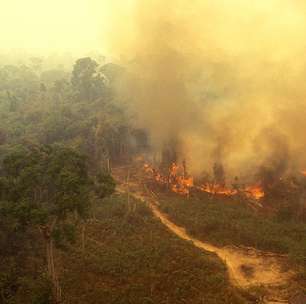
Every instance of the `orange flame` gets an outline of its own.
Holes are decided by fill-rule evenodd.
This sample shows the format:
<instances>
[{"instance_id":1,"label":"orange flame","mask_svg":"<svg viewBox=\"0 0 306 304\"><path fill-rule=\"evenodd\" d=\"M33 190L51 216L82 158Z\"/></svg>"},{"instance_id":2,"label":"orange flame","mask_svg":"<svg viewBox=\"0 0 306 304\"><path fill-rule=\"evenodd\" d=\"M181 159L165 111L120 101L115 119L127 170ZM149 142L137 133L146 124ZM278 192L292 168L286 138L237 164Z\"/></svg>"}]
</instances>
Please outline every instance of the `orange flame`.
<instances>
[{"instance_id":1,"label":"orange flame","mask_svg":"<svg viewBox=\"0 0 306 304\"><path fill-rule=\"evenodd\" d=\"M171 186L172 191L178 193L178 194L189 195L190 191L190 187L191 189L193 186L193 178L191 177L186 178L179 176L178 176L176 180L176 183Z\"/></svg>"},{"instance_id":2,"label":"orange flame","mask_svg":"<svg viewBox=\"0 0 306 304\"><path fill-rule=\"evenodd\" d=\"M234 195L238 193L239 192L235 189L225 188L227 187L216 184L211 184L207 183L199 187L200 190L208 193L215 194L227 195L229 196Z\"/></svg>"},{"instance_id":3,"label":"orange flame","mask_svg":"<svg viewBox=\"0 0 306 304\"><path fill-rule=\"evenodd\" d=\"M239 193L244 193L248 198L252 198L258 200L264 197L265 193L260 185L256 185L248 186L243 189L238 190L214 183L208 183L198 186L194 185L194 180L192 176L187 176L183 166L173 163L169 169L169 176L167 177L160 173L155 169L148 164L145 164L144 167L145 172L151 176L158 184L163 185L168 185L171 190L176 193L182 195L188 196L192 188L208 193L215 195L220 195L233 196ZM306 176L306 170L305 173Z\"/></svg>"},{"instance_id":4,"label":"orange flame","mask_svg":"<svg viewBox=\"0 0 306 304\"><path fill-rule=\"evenodd\" d=\"M263 197L264 197L265 194L264 191L260 185L253 185L255 186L250 186L246 187L244 191L247 197L252 198L259 199Z\"/></svg>"}]
</instances>

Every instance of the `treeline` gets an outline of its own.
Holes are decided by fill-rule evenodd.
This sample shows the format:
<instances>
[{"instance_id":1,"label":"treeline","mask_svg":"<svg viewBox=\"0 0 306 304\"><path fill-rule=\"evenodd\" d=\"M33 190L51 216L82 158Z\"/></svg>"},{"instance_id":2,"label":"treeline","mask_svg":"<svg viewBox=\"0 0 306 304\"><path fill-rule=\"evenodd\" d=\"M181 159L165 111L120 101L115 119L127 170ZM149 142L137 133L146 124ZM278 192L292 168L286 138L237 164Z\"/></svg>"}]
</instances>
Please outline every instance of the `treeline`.
<instances>
[{"instance_id":1,"label":"treeline","mask_svg":"<svg viewBox=\"0 0 306 304\"><path fill-rule=\"evenodd\" d=\"M124 72L123 68L115 64L109 63L101 66L90 57L77 60L69 73L64 69L41 70L39 63L30 66L20 65L13 66L9 65L0 67L0 150L2 158L12 145L28 143L40 143L44 144L63 143L80 151L88 156L92 163L104 166L107 160L117 160L126 156L126 151L131 151L139 132L130 126L130 120L127 113L116 98L114 87Z\"/></svg>"},{"instance_id":2,"label":"treeline","mask_svg":"<svg viewBox=\"0 0 306 304\"><path fill-rule=\"evenodd\" d=\"M55 248L62 248L75 240L77 230L85 234L85 224L94 212L95 205L114 192L115 184L110 175L111 163L132 156L139 131L130 126L127 112L120 106L115 94L114 87L124 71L121 67L114 64L99 65L95 60L88 57L76 61L70 72L63 68L42 70L40 59L33 60L31 65L0 65L0 249L0 303L18 303L16 297L22 289L32 294L31 303L39 303L60 302L61 292L54 254ZM38 253L37 259L33 259L33 251Z\"/></svg>"}]
</instances>

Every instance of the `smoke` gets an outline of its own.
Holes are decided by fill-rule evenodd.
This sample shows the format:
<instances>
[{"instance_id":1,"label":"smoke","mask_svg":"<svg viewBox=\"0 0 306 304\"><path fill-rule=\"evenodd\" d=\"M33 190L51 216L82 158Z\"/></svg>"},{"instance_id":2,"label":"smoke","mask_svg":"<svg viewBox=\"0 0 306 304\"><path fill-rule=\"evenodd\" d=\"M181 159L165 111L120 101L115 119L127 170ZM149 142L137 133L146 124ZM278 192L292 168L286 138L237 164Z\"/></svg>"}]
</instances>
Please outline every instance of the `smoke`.
<instances>
[{"instance_id":1,"label":"smoke","mask_svg":"<svg viewBox=\"0 0 306 304\"><path fill-rule=\"evenodd\" d=\"M128 72L118 91L135 117L135 124L149 131L152 146L158 151L170 142L176 141L177 154L180 159L186 159L189 171L196 175L204 171L212 171L215 163L221 164L229 175L253 176L258 168L268 165L271 170L282 170L282 174L290 170L306 167L305 115L306 111L306 63L305 56L306 18L303 12L305 8L301 0L259 0L254 2L239 0L205 0L199 1L175 0L125 1L116 2L110 29L109 46L112 54L120 57L121 63L126 66Z\"/></svg>"}]
</instances>

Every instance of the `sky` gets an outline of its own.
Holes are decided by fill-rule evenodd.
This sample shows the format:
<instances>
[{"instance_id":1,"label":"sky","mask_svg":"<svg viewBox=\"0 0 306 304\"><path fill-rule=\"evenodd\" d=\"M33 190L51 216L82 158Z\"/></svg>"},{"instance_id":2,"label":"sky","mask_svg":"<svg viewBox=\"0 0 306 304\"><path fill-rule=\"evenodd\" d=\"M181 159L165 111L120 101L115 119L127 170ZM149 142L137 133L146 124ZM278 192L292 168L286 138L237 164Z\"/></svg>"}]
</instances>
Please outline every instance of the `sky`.
<instances>
[{"instance_id":1,"label":"sky","mask_svg":"<svg viewBox=\"0 0 306 304\"><path fill-rule=\"evenodd\" d=\"M109 42L118 31L117 24L125 28L124 35L130 39L133 35L133 31L126 33L135 16L130 12L134 4L140 2L136 0L0 0L0 50L20 49L38 53L55 52L69 52L77 55L91 50L106 52ZM239 42L230 40L230 46L237 46L241 40L245 48L244 40L239 35L247 29L247 36L253 36L248 25L257 19L256 13L271 15L265 22L269 25L267 20L272 20L271 24L275 26L274 36L279 35L283 40L283 35L286 35L289 27L289 35L292 35L291 27L298 21L297 13L302 17L305 13L305 6L301 0L258 0L253 3L243 0L224 0L204 1L194 0L192 5L197 9L200 3L205 4L205 11L212 11L217 8L218 13L217 24L213 23L214 31L219 28L228 31L228 26L236 31L228 36L239 36ZM145 6L149 6L159 1L153 0L139 1ZM257 27L253 25L252 29L260 30L262 26L261 20L256 20ZM225 15L226 8L230 8L230 15ZM152 11L150 15L155 15L160 13ZM170 5L173 1L162 2ZM184 1L176 0L177 4ZM238 24L235 28L231 23ZM251 16L249 10L253 11Z\"/></svg>"},{"instance_id":2,"label":"sky","mask_svg":"<svg viewBox=\"0 0 306 304\"><path fill-rule=\"evenodd\" d=\"M103 50L103 31L105 27L110 1L104 0L0 0L0 46L1 50L19 49L36 52L44 52L55 51L60 52L65 51L73 53L78 53L91 50Z\"/></svg>"}]
</instances>

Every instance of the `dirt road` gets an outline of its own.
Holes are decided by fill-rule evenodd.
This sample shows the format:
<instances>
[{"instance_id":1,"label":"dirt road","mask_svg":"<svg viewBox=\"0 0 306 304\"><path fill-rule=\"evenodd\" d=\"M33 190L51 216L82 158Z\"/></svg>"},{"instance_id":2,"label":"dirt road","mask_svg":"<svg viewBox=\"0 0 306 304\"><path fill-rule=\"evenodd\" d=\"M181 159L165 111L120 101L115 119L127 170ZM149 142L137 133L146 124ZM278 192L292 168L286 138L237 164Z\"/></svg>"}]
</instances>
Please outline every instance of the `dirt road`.
<instances>
[{"instance_id":1,"label":"dirt road","mask_svg":"<svg viewBox=\"0 0 306 304\"><path fill-rule=\"evenodd\" d=\"M150 208L155 216L173 233L182 239L191 242L194 246L203 250L215 253L219 258L223 260L227 267L230 279L233 284L243 289L256 286L261 286L266 291L266 295L264 303L274 304L279 303L288 303L287 299L286 288L291 278L294 274L293 272L284 270L282 266L282 258L272 253L263 252L255 249L248 249L229 246L225 247L218 247L208 243L199 240L189 235L184 228L178 226L169 219L158 207L158 201L147 193L136 188L141 187L134 183L133 186L121 184L118 188L118 192L129 192L129 195L147 204Z\"/></svg>"}]
</instances>

